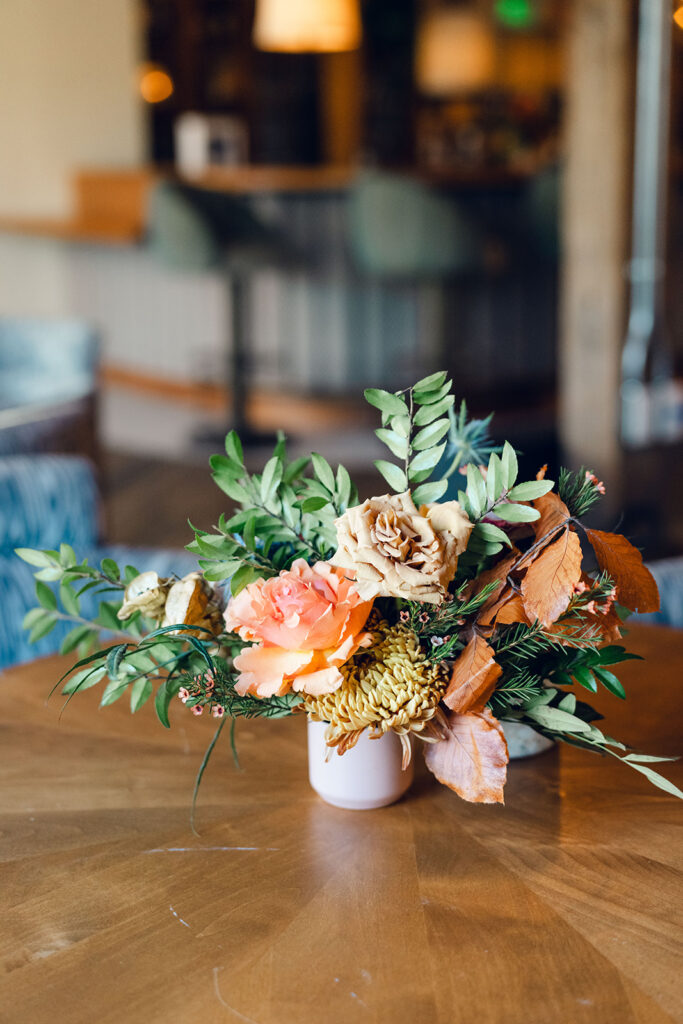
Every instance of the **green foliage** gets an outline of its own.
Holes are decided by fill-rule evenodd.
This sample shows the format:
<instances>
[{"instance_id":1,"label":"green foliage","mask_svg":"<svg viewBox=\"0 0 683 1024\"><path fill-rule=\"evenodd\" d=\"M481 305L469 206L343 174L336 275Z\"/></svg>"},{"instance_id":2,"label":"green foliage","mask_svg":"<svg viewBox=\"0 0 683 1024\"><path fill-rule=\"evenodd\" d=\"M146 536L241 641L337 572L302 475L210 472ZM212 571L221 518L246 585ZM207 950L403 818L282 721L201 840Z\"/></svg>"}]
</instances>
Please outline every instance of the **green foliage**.
<instances>
[{"instance_id":1,"label":"green foliage","mask_svg":"<svg viewBox=\"0 0 683 1024\"><path fill-rule=\"evenodd\" d=\"M335 472L321 455L315 453L310 457L287 462L284 437L280 437L273 454L260 475L250 473L245 466L238 436L232 431L226 438L226 455L214 455L210 460L215 482L240 508L228 519L222 515L212 533L195 529L195 539L187 548L199 556L199 563L208 581L220 581L231 578L231 590L234 595L257 578L275 575L288 567L299 557L310 562L330 557L336 547L334 520L359 499L346 469L340 465ZM310 465L313 477L303 475Z\"/></svg>"},{"instance_id":2,"label":"green foliage","mask_svg":"<svg viewBox=\"0 0 683 1024\"><path fill-rule=\"evenodd\" d=\"M366 389L365 399L382 413L382 426L375 433L400 464L381 459L375 462L376 467L393 490L399 493L411 489L416 505L439 500L448 488L445 479L430 480L446 449L449 424L448 413L455 400L450 393L452 385L444 370L424 378L406 391L393 393L377 389Z\"/></svg>"}]
</instances>

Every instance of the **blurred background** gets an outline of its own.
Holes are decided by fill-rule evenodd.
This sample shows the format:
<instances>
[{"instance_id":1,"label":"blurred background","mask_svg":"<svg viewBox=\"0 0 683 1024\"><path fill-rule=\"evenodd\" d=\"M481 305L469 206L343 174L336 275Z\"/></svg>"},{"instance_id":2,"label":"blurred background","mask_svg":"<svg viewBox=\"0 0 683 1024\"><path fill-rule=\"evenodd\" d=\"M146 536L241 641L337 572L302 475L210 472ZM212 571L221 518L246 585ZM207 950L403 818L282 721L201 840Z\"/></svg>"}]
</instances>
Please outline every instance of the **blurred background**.
<instances>
[{"instance_id":1,"label":"blurred background","mask_svg":"<svg viewBox=\"0 0 683 1024\"><path fill-rule=\"evenodd\" d=\"M86 457L97 491L69 476L47 488L55 533L59 500L67 493L90 494L90 542L179 548L192 538L187 520L209 529L227 501L210 480L207 458L232 424L246 436L250 464L263 464L270 432L284 427L296 453L316 448L332 461L344 461L366 495L384 488L371 463L381 454L362 387L400 388L436 369L448 369L474 416L496 410L492 433L518 446L527 476L543 464L587 465L608 483L602 525L627 531L650 560L683 554L683 247L681 243L683 150L683 5L667 0L88 0L2 0L0 9L0 492L6 521L31 501L45 453ZM32 528L3 538L4 545L36 542Z\"/></svg>"}]
</instances>

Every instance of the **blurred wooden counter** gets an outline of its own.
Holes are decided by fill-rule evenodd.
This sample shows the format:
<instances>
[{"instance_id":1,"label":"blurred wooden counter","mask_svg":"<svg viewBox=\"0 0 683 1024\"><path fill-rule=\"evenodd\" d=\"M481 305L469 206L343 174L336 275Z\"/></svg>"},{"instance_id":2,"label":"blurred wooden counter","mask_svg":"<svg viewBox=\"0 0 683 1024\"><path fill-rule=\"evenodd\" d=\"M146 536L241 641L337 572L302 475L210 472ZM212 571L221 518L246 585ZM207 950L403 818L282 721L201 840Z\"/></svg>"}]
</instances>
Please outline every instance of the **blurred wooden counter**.
<instances>
[{"instance_id":1,"label":"blurred wooden counter","mask_svg":"<svg viewBox=\"0 0 683 1024\"><path fill-rule=\"evenodd\" d=\"M188 808L194 775L214 722L194 719L178 704L170 733L157 724L148 705L132 719L124 702L98 712L95 689L74 700L59 722L59 699L45 707L45 696L63 663L53 659L16 669L0 678L2 749L1 873L0 1020L5 1024L189 1024L244 1020L253 1024L473 1024L670 1024L681 1017L680 927L681 805L626 768L569 748L510 766L506 808L465 804L421 771L407 800L377 812L346 812L324 805L307 786L304 721L245 722L237 729L243 772L233 769L226 741L207 772L198 815L199 840L188 829ZM683 659L683 633L639 627L632 630L633 648L649 658L621 668L631 708L604 694L609 730L653 754L680 750ZM668 775L680 783L681 766L666 765Z\"/></svg>"},{"instance_id":2,"label":"blurred wooden counter","mask_svg":"<svg viewBox=\"0 0 683 1024\"><path fill-rule=\"evenodd\" d=\"M145 168L126 170L90 169L76 173L73 180L74 214L67 219L33 218L0 216L0 232L77 242L116 245L137 243L145 234L147 193L153 184L163 178L176 178L173 169ZM325 194L347 190L359 172L356 167L328 165L312 166L248 165L210 169L206 174L187 182L193 186L245 196L259 194ZM494 169L490 171L424 174L415 170L414 176L440 186L456 188L499 187L519 183L529 176L527 172Z\"/></svg>"}]
</instances>

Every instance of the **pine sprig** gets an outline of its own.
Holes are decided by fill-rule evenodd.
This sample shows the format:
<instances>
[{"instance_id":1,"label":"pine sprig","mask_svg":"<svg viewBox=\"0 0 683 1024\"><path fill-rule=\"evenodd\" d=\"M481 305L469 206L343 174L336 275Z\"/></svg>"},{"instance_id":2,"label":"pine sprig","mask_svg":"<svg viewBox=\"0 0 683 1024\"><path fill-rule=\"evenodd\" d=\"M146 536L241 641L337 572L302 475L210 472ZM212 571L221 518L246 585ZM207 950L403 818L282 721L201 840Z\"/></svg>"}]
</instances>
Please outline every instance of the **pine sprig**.
<instances>
[{"instance_id":1,"label":"pine sprig","mask_svg":"<svg viewBox=\"0 0 683 1024\"><path fill-rule=\"evenodd\" d=\"M558 482L558 495L567 507L572 517L577 518L584 517L600 499L604 492L604 488L591 471L583 467L577 472L573 472L564 467L560 470Z\"/></svg>"}]
</instances>

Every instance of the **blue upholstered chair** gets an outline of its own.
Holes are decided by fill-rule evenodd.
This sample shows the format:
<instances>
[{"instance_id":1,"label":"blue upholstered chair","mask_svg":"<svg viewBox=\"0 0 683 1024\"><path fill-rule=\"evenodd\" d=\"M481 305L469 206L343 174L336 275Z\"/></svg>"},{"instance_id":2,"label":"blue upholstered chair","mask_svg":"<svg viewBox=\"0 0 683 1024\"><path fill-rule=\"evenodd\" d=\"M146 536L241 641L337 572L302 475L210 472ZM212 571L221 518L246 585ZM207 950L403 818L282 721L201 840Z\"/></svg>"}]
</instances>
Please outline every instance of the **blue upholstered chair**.
<instances>
[{"instance_id":1,"label":"blue upholstered chair","mask_svg":"<svg viewBox=\"0 0 683 1024\"><path fill-rule=\"evenodd\" d=\"M132 564L141 571L155 569L162 575L183 575L197 568L196 559L187 552L132 548L121 546L103 546L98 543L98 496L92 467L88 461L77 457L40 455L0 457L0 636L0 669L43 655L55 653L71 625L61 624L35 645L29 646L26 632L21 629L24 615L35 603L35 586L31 568L13 553L16 546L56 550L63 541L71 545L79 558L87 557L91 564L98 564L104 556L113 558L120 564ZM95 602L83 597L84 616L95 612Z\"/></svg>"},{"instance_id":2,"label":"blue upholstered chair","mask_svg":"<svg viewBox=\"0 0 683 1024\"><path fill-rule=\"evenodd\" d=\"M0 455L40 451L78 451L90 455L94 449L94 411L99 344L97 335L89 325L76 320L0 318Z\"/></svg>"}]
</instances>

